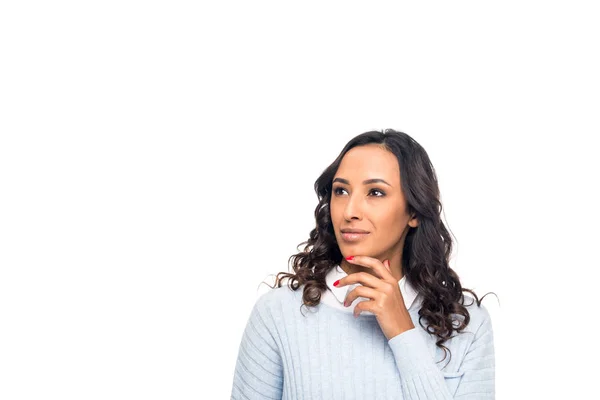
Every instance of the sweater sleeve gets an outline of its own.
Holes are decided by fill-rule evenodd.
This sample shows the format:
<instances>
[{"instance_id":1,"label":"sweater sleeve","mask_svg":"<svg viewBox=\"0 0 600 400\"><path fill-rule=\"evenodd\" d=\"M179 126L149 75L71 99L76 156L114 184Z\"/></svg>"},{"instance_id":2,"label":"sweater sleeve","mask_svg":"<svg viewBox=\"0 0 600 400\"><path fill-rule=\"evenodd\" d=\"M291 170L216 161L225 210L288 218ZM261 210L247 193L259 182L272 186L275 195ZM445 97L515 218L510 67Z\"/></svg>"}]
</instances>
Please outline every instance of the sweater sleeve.
<instances>
[{"instance_id":1,"label":"sweater sleeve","mask_svg":"<svg viewBox=\"0 0 600 400\"><path fill-rule=\"evenodd\" d=\"M489 313L484 309L484 318L475 335L459 367L458 372L452 373L440 371L428 350L426 343L417 328L410 329L392 338L388 341L393 353L400 375L404 400L431 399L439 400L459 399L466 400L495 399L495 357L492 325Z\"/></svg>"},{"instance_id":2,"label":"sweater sleeve","mask_svg":"<svg viewBox=\"0 0 600 400\"><path fill-rule=\"evenodd\" d=\"M270 399L280 400L282 398L283 376L282 360L274 336L275 332L272 328L273 323L263 295L256 301L246 325L239 347L232 385L231 399L257 400Z\"/></svg>"}]
</instances>

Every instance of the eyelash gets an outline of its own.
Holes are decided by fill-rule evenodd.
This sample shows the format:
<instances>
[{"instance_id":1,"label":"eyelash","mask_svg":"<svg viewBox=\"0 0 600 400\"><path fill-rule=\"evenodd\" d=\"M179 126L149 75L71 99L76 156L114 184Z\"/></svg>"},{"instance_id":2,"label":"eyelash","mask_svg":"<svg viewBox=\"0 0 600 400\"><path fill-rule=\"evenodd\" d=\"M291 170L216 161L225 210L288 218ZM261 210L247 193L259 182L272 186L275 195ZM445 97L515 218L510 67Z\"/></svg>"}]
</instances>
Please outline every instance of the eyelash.
<instances>
[{"instance_id":1,"label":"eyelash","mask_svg":"<svg viewBox=\"0 0 600 400\"><path fill-rule=\"evenodd\" d=\"M371 189L369 193L373 192L374 191L380 192L382 194L379 196L374 196L377 197L384 197L386 194L382 190L378 189ZM338 195L338 190L344 190L346 189L339 187L337 187L333 189L333 193L336 195Z\"/></svg>"}]
</instances>

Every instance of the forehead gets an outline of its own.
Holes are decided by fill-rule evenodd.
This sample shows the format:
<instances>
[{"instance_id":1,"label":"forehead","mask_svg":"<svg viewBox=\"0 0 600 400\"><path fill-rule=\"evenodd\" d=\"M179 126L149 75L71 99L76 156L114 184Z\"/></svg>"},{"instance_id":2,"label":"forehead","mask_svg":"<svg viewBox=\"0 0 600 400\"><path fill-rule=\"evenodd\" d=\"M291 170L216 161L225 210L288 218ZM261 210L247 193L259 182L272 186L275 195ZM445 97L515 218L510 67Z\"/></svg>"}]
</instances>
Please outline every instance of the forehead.
<instances>
[{"instance_id":1,"label":"forehead","mask_svg":"<svg viewBox=\"0 0 600 400\"><path fill-rule=\"evenodd\" d=\"M348 151L343 157L335 177L342 177L348 179L358 179L379 178L397 181L400 175L398 161L395 155L389 151L382 148L375 144L370 144L355 147Z\"/></svg>"}]
</instances>

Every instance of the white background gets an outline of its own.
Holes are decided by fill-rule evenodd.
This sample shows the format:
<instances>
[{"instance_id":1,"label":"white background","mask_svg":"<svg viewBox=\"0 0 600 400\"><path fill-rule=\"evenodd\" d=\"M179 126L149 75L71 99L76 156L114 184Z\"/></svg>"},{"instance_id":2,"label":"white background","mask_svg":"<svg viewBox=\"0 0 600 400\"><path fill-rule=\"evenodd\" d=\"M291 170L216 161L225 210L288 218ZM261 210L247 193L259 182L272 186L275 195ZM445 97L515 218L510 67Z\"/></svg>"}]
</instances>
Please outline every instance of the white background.
<instances>
[{"instance_id":1,"label":"white background","mask_svg":"<svg viewBox=\"0 0 600 400\"><path fill-rule=\"evenodd\" d=\"M445 221L457 240L451 263L464 285L481 295L493 291L483 302L492 314L495 333L497 399L588 398L597 390L597 290L598 190L599 16L592 2L428 2L424 5L357 1L188 2L168 1L39 2L5 1L0 8L0 399L229 399L239 343L251 309L268 275L288 270L287 260L314 227L314 181L350 138L367 130L393 128L410 134L427 150L439 177Z\"/></svg>"}]
</instances>

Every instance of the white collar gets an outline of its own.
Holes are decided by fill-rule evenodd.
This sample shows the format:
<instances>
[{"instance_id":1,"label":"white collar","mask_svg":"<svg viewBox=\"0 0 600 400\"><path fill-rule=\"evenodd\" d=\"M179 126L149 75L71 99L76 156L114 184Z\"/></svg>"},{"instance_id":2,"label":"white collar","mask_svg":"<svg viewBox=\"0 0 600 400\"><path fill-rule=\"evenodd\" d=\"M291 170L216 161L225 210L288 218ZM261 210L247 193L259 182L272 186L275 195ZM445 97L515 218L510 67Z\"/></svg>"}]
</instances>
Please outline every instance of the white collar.
<instances>
[{"instance_id":1,"label":"white collar","mask_svg":"<svg viewBox=\"0 0 600 400\"><path fill-rule=\"evenodd\" d=\"M339 265L337 265L329 271L326 276L326 283L328 288L342 305L348 292L361 284L359 283L341 287L332 286L334 282L348 275ZM406 308L409 309L415 300L418 294L411 284L407 281L404 275L398 282L401 293L403 297Z\"/></svg>"}]
</instances>

